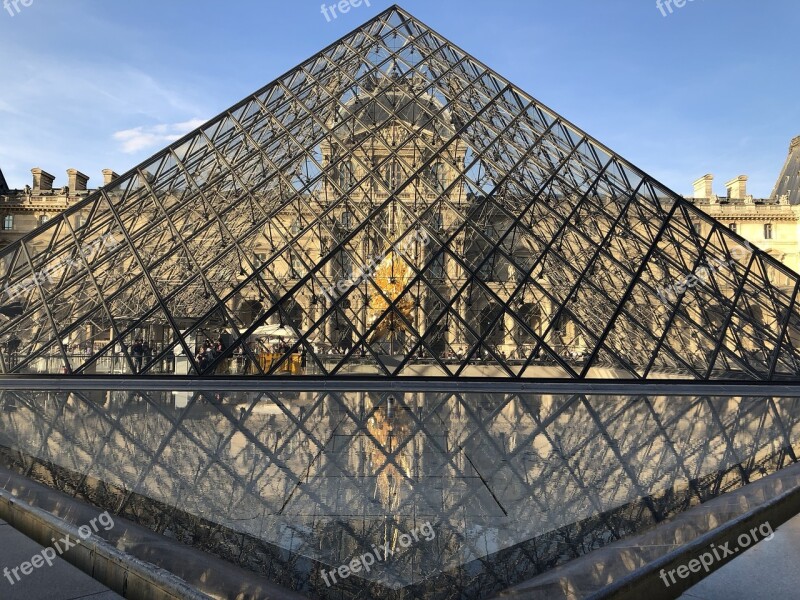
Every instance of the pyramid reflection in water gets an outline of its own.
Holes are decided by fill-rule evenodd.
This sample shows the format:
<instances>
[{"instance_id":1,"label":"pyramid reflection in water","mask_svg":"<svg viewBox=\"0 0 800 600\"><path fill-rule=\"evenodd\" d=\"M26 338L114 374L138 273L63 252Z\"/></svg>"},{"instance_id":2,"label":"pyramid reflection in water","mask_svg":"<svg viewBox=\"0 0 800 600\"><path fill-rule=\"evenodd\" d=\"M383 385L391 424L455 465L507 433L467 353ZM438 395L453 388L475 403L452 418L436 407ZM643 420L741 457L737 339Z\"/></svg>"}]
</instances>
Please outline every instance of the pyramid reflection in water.
<instances>
[{"instance_id":1,"label":"pyramid reflection in water","mask_svg":"<svg viewBox=\"0 0 800 600\"><path fill-rule=\"evenodd\" d=\"M794 464L800 447L799 398L553 394L349 392L204 392L76 391L65 392L5 391L0 396L0 462L3 466L153 529L178 538L316 598L482 598L612 542L632 536L686 510ZM328 589L320 574L387 543L396 555L348 581L349 586ZM696 514L681 535L699 535L729 518L730 507L716 505ZM436 538L404 549L397 540L430 522Z\"/></svg>"}]
</instances>

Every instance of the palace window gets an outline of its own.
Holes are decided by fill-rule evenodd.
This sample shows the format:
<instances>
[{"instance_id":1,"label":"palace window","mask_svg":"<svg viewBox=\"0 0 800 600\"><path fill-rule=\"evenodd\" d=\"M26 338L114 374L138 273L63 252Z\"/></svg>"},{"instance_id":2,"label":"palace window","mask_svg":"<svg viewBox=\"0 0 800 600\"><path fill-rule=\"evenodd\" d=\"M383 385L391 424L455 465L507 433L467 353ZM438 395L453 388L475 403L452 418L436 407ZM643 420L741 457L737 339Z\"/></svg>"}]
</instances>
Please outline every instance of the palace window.
<instances>
[{"instance_id":1,"label":"palace window","mask_svg":"<svg viewBox=\"0 0 800 600\"><path fill-rule=\"evenodd\" d=\"M729 229L735 233L737 233L738 232L737 227L737 223L730 223L729 225Z\"/></svg>"},{"instance_id":2,"label":"palace window","mask_svg":"<svg viewBox=\"0 0 800 600\"><path fill-rule=\"evenodd\" d=\"M341 226L345 229L350 229L353 225L354 220L353 213L347 210L342 213L340 221Z\"/></svg>"},{"instance_id":3,"label":"palace window","mask_svg":"<svg viewBox=\"0 0 800 600\"><path fill-rule=\"evenodd\" d=\"M344 161L340 166L338 170L338 185L342 191L347 191L355 183L354 168L352 162L348 161Z\"/></svg>"},{"instance_id":4,"label":"palace window","mask_svg":"<svg viewBox=\"0 0 800 600\"><path fill-rule=\"evenodd\" d=\"M47 215L41 215L39 219L39 224L42 225L43 225L48 222L49 218L49 216Z\"/></svg>"},{"instance_id":5,"label":"palace window","mask_svg":"<svg viewBox=\"0 0 800 600\"><path fill-rule=\"evenodd\" d=\"M395 190L401 183L400 179L404 175L399 162L397 159L391 159L385 169L384 174L384 181L386 185L390 190Z\"/></svg>"},{"instance_id":6,"label":"palace window","mask_svg":"<svg viewBox=\"0 0 800 600\"><path fill-rule=\"evenodd\" d=\"M446 184L445 165L441 162L437 162L430 168L431 182L438 192L444 191Z\"/></svg>"},{"instance_id":7,"label":"palace window","mask_svg":"<svg viewBox=\"0 0 800 600\"><path fill-rule=\"evenodd\" d=\"M441 212L441 205L440 210L433 215L432 224L433 229L437 232L442 232L444 228L443 216Z\"/></svg>"},{"instance_id":8,"label":"palace window","mask_svg":"<svg viewBox=\"0 0 800 600\"><path fill-rule=\"evenodd\" d=\"M290 256L290 277L294 279L300 278L304 276L304 271L303 264L298 254L292 253Z\"/></svg>"},{"instance_id":9,"label":"palace window","mask_svg":"<svg viewBox=\"0 0 800 600\"><path fill-rule=\"evenodd\" d=\"M3 217L3 230L13 230L14 226L14 215L8 214Z\"/></svg>"},{"instance_id":10,"label":"palace window","mask_svg":"<svg viewBox=\"0 0 800 600\"><path fill-rule=\"evenodd\" d=\"M334 262L335 274L336 278L351 279L353 272L353 262L349 254L344 251L340 251Z\"/></svg>"},{"instance_id":11,"label":"palace window","mask_svg":"<svg viewBox=\"0 0 800 600\"><path fill-rule=\"evenodd\" d=\"M445 277L445 256L443 252L435 255L431 263L430 264L429 271L431 279L436 280L443 280ZM438 251L437 249L432 251L432 253Z\"/></svg>"},{"instance_id":12,"label":"palace window","mask_svg":"<svg viewBox=\"0 0 800 600\"><path fill-rule=\"evenodd\" d=\"M764 225L764 239L769 240L773 239L773 225L770 223L768 223Z\"/></svg>"}]
</instances>

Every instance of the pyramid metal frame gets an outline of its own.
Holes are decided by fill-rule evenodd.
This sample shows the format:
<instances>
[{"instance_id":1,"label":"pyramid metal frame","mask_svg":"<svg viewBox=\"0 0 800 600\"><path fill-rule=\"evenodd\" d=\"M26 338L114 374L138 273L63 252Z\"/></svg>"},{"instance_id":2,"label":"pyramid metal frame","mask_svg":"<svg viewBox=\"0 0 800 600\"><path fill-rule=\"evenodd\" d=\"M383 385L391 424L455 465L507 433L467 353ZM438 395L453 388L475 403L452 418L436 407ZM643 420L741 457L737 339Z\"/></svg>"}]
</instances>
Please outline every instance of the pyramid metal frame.
<instances>
[{"instance_id":1,"label":"pyramid metal frame","mask_svg":"<svg viewBox=\"0 0 800 600\"><path fill-rule=\"evenodd\" d=\"M4 322L0 324L0 356L5 373L263 375L495 377L499 378L773 380L798 376L798 276L518 88L395 5L0 253ZM293 340L277 349L260 349L256 338L267 326ZM198 353L198 340L219 334L222 351ZM136 343L143 337L158 339L149 353Z\"/></svg>"}]
</instances>

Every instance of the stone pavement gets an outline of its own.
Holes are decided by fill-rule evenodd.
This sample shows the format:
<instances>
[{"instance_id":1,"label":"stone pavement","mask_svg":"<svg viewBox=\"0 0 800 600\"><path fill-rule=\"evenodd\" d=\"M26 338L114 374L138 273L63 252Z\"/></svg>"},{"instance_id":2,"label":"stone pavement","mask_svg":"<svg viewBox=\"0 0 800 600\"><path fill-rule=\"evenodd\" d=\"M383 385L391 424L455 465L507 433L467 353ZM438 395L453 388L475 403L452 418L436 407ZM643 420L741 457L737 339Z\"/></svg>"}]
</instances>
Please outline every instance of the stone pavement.
<instances>
[{"instance_id":1,"label":"stone pavement","mask_svg":"<svg viewBox=\"0 0 800 600\"><path fill-rule=\"evenodd\" d=\"M8 573L14 582L13 586L1 570L6 568L10 571L24 562L28 562L44 548L18 531L4 521L0 520L0 600L122 600L120 596L67 562L58 556L50 567L45 563L25 577L19 570L20 582L12 574Z\"/></svg>"}]
</instances>

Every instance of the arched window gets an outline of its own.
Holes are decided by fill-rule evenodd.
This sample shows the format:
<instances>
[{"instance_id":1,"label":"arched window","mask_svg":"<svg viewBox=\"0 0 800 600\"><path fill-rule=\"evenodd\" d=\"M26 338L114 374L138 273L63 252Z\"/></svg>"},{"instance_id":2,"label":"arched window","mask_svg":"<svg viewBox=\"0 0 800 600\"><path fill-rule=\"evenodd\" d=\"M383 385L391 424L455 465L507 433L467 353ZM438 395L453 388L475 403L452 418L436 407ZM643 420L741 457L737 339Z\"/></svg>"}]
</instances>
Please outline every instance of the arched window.
<instances>
[{"instance_id":1,"label":"arched window","mask_svg":"<svg viewBox=\"0 0 800 600\"><path fill-rule=\"evenodd\" d=\"M353 214L350 210L346 210L342 213L340 221L341 225L344 229L350 229L353 225L354 219Z\"/></svg>"},{"instance_id":2,"label":"arched window","mask_svg":"<svg viewBox=\"0 0 800 600\"><path fill-rule=\"evenodd\" d=\"M558 317L554 327L555 331L562 335L566 333L567 329L567 326L569 322L569 318L562 312Z\"/></svg>"},{"instance_id":3,"label":"arched window","mask_svg":"<svg viewBox=\"0 0 800 600\"><path fill-rule=\"evenodd\" d=\"M291 278L296 279L303 277L305 273L302 260L301 260L299 255L295 253L290 253L290 261L289 265L290 269L290 273L289 274Z\"/></svg>"},{"instance_id":4,"label":"arched window","mask_svg":"<svg viewBox=\"0 0 800 600\"><path fill-rule=\"evenodd\" d=\"M430 169L430 175L431 183L437 191L444 191L446 184L445 164L441 162L436 162Z\"/></svg>"},{"instance_id":5,"label":"arched window","mask_svg":"<svg viewBox=\"0 0 800 600\"><path fill-rule=\"evenodd\" d=\"M439 281L445 279L446 260L444 252L439 253L441 246L429 246L427 253L427 259L431 260L429 268L430 279Z\"/></svg>"},{"instance_id":6,"label":"arched window","mask_svg":"<svg viewBox=\"0 0 800 600\"><path fill-rule=\"evenodd\" d=\"M395 190L400 184L400 179L402 175L401 165L397 159L392 159L385 168L384 175L384 181L387 187L391 190Z\"/></svg>"},{"instance_id":7,"label":"arched window","mask_svg":"<svg viewBox=\"0 0 800 600\"><path fill-rule=\"evenodd\" d=\"M352 187L355 182L355 170L351 161L347 160L343 160L340 164L337 170L337 184L342 191L346 191Z\"/></svg>"},{"instance_id":8,"label":"arched window","mask_svg":"<svg viewBox=\"0 0 800 600\"><path fill-rule=\"evenodd\" d=\"M478 324L480 335L482 336L484 345L495 348L504 342L504 314L501 306L495 305L488 305L481 310Z\"/></svg>"}]
</instances>

